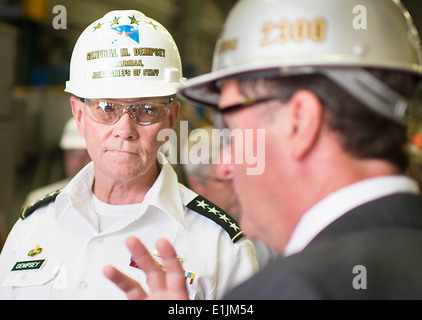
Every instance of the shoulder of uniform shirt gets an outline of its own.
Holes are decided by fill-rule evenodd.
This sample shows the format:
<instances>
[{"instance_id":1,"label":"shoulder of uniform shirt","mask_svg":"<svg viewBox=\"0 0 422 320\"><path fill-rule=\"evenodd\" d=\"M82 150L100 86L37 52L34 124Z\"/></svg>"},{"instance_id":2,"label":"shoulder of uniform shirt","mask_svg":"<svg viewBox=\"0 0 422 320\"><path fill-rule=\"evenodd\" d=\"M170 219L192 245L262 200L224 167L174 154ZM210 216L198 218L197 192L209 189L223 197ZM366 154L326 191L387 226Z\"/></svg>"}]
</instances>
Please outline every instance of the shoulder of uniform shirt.
<instances>
[{"instance_id":1,"label":"shoulder of uniform shirt","mask_svg":"<svg viewBox=\"0 0 422 320\"><path fill-rule=\"evenodd\" d=\"M186 207L211 220L217 224L226 231L230 238L233 243L235 243L240 240L243 236L243 231L239 227L236 221L230 215L207 199L199 195L198 195L187 204L186 203Z\"/></svg>"},{"instance_id":2,"label":"shoulder of uniform shirt","mask_svg":"<svg viewBox=\"0 0 422 320\"><path fill-rule=\"evenodd\" d=\"M20 217L23 221L27 218L38 209L43 207L53 202L63 189L60 189L53 192L49 193L42 198L27 206L22 210Z\"/></svg>"}]
</instances>

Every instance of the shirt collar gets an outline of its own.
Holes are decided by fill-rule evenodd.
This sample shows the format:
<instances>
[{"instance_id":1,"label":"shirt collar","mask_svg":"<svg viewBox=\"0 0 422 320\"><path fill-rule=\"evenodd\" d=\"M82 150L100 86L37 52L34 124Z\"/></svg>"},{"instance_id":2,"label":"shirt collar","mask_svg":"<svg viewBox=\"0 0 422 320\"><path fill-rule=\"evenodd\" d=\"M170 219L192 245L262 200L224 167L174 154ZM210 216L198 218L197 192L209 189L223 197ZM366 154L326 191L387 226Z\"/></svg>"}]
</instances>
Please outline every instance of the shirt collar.
<instances>
[{"instance_id":1,"label":"shirt collar","mask_svg":"<svg viewBox=\"0 0 422 320\"><path fill-rule=\"evenodd\" d=\"M375 200L379 198L397 193L418 193L419 189L416 182L405 176L383 176L364 180L350 185L340 189L329 195L309 209L301 218L287 244L284 254L287 256L300 252L309 244L316 235L334 221L351 210L365 203Z\"/></svg>"},{"instance_id":2,"label":"shirt collar","mask_svg":"<svg viewBox=\"0 0 422 320\"><path fill-rule=\"evenodd\" d=\"M57 219L60 219L68 210L72 206L76 208L80 212L87 212L83 209L89 208L91 199L93 180L94 182L94 165L92 161L82 169L81 169L62 191L56 199L56 207L60 209L56 209Z\"/></svg>"},{"instance_id":3,"label":"shirt collar","mask_svg":"<svg viewBox=\"0 0 422 320\"><path fill-rule=\"evenodd\" d=\"M160 173L153 185L146 194L143 202L142 202L144 210L140 210L139 217L144 213L149 206L153 206L170 216L184 226L184 209L179 188L178 179L174 170L161 153L158 153L158 161L162 164ZM82 214L88 210L92 210L91 205L92 186L94 181L94 164L92 161L76 175L63 190L56 199L56 204L63 210L58 210L59 218L68 211L63 208L72 206Z\"/></svg>"},{"instance_id":4,"label":"shirt collar","mask_svg":"<svg viewBox=\"0 0 422 320\"><path fill-rule=\"evenodd\" d=\"M158 153L158 160L162 165L160 173L154 184L147 193L144 199L143 203L157 208L169 215L175 219L184 226L184 207L182 202L178 179L177 175L174 170L161 153Z\"/></svg>"}]
</instances>

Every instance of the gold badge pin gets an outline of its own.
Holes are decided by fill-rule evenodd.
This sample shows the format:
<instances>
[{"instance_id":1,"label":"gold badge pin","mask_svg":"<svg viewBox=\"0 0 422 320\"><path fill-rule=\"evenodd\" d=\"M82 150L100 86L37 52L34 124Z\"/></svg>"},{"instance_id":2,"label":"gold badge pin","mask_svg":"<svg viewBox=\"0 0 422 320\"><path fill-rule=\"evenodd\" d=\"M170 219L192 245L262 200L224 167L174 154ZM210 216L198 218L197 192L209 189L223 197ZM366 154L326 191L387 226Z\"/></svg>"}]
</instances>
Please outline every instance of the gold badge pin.
<instances>
[{"instance_id":1,"label":"gold badge pin","mask_svg":"<svg viewBox=\"0 0 422 320\"><path fill-rule=\"evenodd\" d=\"M39 245L38 243L35 248L30 251L29 250L28 256L33 257L41 253L43 250Z\"/></svg>"},{"instance_id":2,"label":"gold badge pin","mask_svg":"<svg viewBox=\"0 0 422 320\"><path fill-rule=\"evenodd\" d=\"M161 267L162 268L163 268L163 264L160 256L158 251L157 250L153 250L155 251L151 254ZM177 258L181 264L185 261L184 260L181 256L177 255Z\"/></svg>"}]
</instances>

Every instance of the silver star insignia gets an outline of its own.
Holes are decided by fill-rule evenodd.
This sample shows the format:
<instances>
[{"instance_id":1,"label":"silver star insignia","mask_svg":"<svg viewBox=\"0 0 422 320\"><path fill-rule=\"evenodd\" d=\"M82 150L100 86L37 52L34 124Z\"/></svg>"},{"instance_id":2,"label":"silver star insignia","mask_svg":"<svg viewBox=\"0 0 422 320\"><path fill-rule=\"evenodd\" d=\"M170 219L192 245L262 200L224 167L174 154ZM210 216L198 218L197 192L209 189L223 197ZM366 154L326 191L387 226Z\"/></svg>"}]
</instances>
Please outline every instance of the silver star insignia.
<instances>
[{"instance_id":1,"label":"silver star insignia","mask_svg":"<svg viewBox=\"0 0 422 320\"><path fill-rule=\"evenodd\" d=\"M221 212L215 209L217 208L213 207L212 208L208 208L208 210L209 212L214 214L217 215L217 213Z\"/></svg>"},{"instance_id":2,"label":"silver star insignia","mask_svg":"<svg viewBox=\"0 0 422 320\"><path fill-rule=\"evenodd\" d=\"M229 222L230 220L229 216L228 218L226 214L219 214L220 219L224 220L227 224L228 220Z\"/></svg>"},{"instance_id":3,"label":"silver star insignia","mask_svg":"<svg viewBox=\"0 0 422 320\"><path fill-rule=\"evenodd\" d=\"M206 204L204 200L200 201L196 200L197 204L198 202L197 207L201 207L205 209L206 209L207 205L208 206L210 205Z\"/></svg>"},{"instance_id":4,"label":"silver star insignia","mask_svg":"<svg viewBox=\"0 0 422 320\"><path fill-rule=\"evenodd\" d=\"M238 231L240 228L235 224L237 223L231 222L229 223L231 228L232 228L236 231Z\"/></svg>"}]
</instances>

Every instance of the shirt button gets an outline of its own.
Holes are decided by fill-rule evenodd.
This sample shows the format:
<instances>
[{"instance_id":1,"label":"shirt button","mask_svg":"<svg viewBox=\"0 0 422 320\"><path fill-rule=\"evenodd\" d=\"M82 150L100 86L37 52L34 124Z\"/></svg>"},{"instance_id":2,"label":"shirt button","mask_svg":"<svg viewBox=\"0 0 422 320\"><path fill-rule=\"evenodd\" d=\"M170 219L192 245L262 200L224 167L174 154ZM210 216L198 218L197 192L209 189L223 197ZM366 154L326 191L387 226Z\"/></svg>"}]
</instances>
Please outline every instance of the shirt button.
<instances>
[{"instance_id":1,"label":"shirt button","mask_svg":"<svg viewBox=\"0 0 422 320\"><path fill-rule=\"evenodd\" d=\"M87 288L88 286L88 282L86 281L81 281L79 284L81 288Z\"/></svg>"},{"instance_id":2,"label":"shirt button","mask_svg":"<svg viewBox=\"0 0 422 320\"><path fill-rule=\"evenodd\" d=\"M100 237L98 238L97 239L97 243L103 243L104 239L105 238Z\"/></svg>"}]
</instances>

